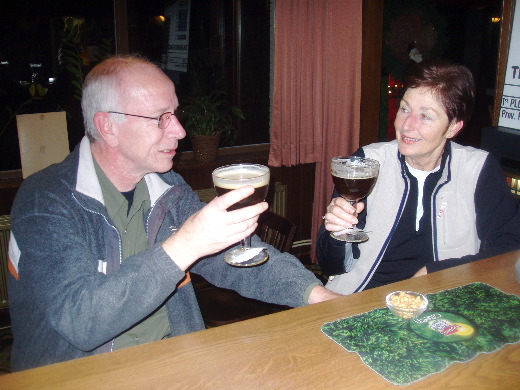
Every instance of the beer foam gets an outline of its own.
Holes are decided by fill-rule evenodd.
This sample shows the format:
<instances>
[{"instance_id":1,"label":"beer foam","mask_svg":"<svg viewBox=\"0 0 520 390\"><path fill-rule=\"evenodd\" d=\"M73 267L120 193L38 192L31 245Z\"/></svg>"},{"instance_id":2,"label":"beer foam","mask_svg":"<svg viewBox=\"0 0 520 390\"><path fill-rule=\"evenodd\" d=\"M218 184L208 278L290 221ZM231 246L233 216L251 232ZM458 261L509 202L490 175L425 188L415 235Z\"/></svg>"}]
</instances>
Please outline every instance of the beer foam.
<instances>
[{"instance_id":1,"label":"beer foam","mask_svg":"<svg viewBox=\"0 0 520 390\"><path fill-rule=\"evenodd\" d=\"M349 167L331 167L331 175L344 179L367 179L372 178L376 176L376 171L372 167L366 166L358 166L347 168Z\"/></svg>"},{"instance_id":2,"label":"beer foam","mask_svg":"<svg viewBox=\"0 0 520 390\"><path fill-rule=\"evenodd\" d=\"M236 189L247 185L251 185L256 188L268 185L270 177L269 170L267 167L260 166L256 167L254 165L250 166L232 166L219 169L213 172L213 180L215 185L221 188L232 189Z\"/></svg>"}]
</instances>

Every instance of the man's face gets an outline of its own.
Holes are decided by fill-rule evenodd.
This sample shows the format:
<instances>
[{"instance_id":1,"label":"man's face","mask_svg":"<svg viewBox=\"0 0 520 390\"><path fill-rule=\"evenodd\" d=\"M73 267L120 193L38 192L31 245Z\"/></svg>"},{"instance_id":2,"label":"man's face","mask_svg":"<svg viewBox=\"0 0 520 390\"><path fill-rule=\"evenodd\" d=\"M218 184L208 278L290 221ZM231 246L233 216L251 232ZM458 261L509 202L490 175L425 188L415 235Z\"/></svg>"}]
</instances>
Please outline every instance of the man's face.
<instances>
[{"instance_id":1,"label":"man's face","mask_svg":"<svg viewBox=\"0 0 520 390\"><path fill-rule=\"evenodd\" d=\"M178 141L186 136L185 130L173 114L166 129L159 129L157 120L143 118L126 115L124 121L114 123L118 130L117 135L117 149L121 160L119 166L125 170L124 175L140 178L149 172L166 172L172 168L172 160L176 152ZM172 81L164 74L151 66L139 64L125 71L121 78L121 86L123 93L121 99L123 112L131 114L157 118L165 112L174 112L178 105L178 101Z\"/></svg>"}]
</instances>

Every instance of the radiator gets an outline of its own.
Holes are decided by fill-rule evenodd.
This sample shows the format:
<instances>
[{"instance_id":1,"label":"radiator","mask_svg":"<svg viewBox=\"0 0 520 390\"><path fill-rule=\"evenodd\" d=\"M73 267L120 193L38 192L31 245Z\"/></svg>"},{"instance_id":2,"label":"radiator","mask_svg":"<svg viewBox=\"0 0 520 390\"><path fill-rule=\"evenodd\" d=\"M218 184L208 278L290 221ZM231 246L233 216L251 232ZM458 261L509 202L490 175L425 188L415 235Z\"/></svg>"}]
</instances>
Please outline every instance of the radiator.
<instances>
[{"instance_id":1,"label":"radiator","mask_svg":"<svg viewBox=\"0 0 520 390\"><path fill-rule=\"evenodd\" d=\"M7 283L8 267L7 269L8 261L8 248L10 232L10 219L9 215L2 215L0 218L0 310L8 307Z\"/></svg>"},{"instance_id":2,"label":"radiator","mask_svg":"<svg viewBox=\"0 0 520 390\"><path fill-rule=\"evenodd\" d=\"M286 217L287 211L287 185L282 184L279 182L275 182L274 189L274 195L272 204L270 206L270 210L275 213L280 215Z\"/></svg>"}]
</instances>

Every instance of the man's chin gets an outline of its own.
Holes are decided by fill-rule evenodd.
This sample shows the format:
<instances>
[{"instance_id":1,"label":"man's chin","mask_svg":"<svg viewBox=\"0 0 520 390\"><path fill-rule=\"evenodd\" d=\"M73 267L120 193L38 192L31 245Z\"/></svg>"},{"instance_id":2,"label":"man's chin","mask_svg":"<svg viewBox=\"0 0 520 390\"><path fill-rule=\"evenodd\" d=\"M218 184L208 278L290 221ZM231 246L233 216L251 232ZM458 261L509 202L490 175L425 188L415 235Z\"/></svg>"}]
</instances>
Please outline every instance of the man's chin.
<instances>
[{"instance_id":1,"label":"man's chin","mask_svg":"<svg viewBox=\"0 0 520 390\"><path fill-rule=\"evenodd\" d=\"M165 173L171 170L173 166L173 160L170 160L169 163L164 163L157 167L156 172L157 173Z\"/></svg>"}]
</instances>

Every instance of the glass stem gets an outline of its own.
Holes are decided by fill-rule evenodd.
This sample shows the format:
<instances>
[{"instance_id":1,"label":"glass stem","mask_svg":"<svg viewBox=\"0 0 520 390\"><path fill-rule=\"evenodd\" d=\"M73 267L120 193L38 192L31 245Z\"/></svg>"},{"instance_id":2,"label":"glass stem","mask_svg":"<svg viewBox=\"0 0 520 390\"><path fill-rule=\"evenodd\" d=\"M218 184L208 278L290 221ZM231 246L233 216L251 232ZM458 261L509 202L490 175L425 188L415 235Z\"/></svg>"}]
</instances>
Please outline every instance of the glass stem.
<instances>
[{"instance_id":1,"label":"glass stem","mask_svg":"<svg viewBox=\"0 0 520 390\"><path fill-rule=\"evenodd\" d=\"M358 202L351 200L347 200L347 202L355 208L356 206L354 205ZM356 230L356 225L353 224L352 227L353 230ZM357 213L354 214L357 215Z\"/></svg>"},{"instance_id":2,"label":"glass stem","mask_svg":"<svg viewBox=\"0 0 520 390\"><path fill-rule=\"evenodd\" d=\"M249 236L244 239L241 240L241 248L245 250L250 248L251 246L251 236Z\"/></svg>"}]
</instances>

